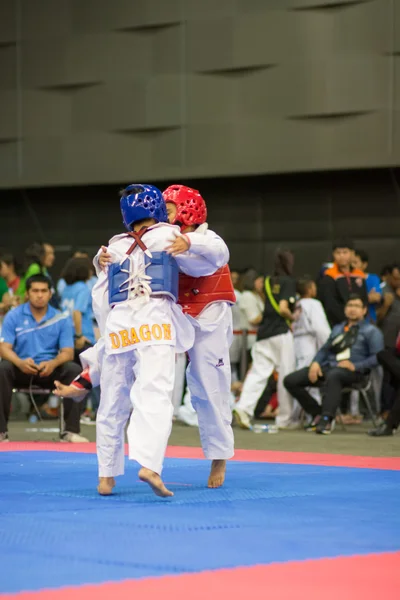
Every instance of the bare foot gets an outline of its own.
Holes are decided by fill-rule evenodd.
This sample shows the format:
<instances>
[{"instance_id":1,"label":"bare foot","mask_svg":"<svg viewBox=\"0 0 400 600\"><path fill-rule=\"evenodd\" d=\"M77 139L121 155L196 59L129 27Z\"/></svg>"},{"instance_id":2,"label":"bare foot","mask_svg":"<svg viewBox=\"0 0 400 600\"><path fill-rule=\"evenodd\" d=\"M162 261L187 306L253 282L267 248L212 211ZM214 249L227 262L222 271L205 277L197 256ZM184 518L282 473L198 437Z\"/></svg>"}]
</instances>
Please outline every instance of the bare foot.
<instances>
[{"instance_id":1,"label":"bare foot","mask_svg":"<svg viewBox=\"0 0 400 600\"><path fill-rule=\"evenodd\" d=\"M149 469L142 467L139 472L139 477L141 481L148 483L156 495L162 497L169 497L175 495L171 491L167 489L159 475Z\"/></svg>"},{"instance_id":2,"label":"bare foot","mask_svg":"<svg viewBox=\"0 0 400 600\"><path fill-rule=\"evenodd\" d=\"M222 486L224 482L225 478L226 468L226 460L213 460L211 465L211 469L210 474L208 480L208 488L218 488Z\"/></svg>"},{"instance_id":3,"label":"bare foot","mask_svg":"<svg viewBox=\"0 0 400 600\"><path fill-rule=\"evenodd\" d=\"M104 496L111 495L112 491L116 484L115 479L112 477L100 477L99 480L99 484L97 488L99 494Z\"/></svg>"}]
</instances>

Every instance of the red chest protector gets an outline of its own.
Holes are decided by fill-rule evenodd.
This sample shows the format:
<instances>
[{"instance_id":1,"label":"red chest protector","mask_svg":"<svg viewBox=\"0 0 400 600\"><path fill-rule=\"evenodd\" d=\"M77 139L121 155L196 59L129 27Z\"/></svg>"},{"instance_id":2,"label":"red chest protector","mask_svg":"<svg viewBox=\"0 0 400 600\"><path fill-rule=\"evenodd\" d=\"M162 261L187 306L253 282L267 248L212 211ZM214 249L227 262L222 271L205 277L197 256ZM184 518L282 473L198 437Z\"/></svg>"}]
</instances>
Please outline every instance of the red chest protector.
<instances>
[{"instance_id":1,"label":"red chest protector","mask_svg":"<svg viewBox=\"0 0 400 600\"><path fill-rule=\"evenodd\" d=\"M179 274L179 296L178 303L182 306L183 312L193 317L197 317L209 304L216 302L227 302L233 305L236 301L235 292L231 280L230 271L227 264L212 275L204 277L195 278L184 274Z\"/></svg>"}]
</instances>

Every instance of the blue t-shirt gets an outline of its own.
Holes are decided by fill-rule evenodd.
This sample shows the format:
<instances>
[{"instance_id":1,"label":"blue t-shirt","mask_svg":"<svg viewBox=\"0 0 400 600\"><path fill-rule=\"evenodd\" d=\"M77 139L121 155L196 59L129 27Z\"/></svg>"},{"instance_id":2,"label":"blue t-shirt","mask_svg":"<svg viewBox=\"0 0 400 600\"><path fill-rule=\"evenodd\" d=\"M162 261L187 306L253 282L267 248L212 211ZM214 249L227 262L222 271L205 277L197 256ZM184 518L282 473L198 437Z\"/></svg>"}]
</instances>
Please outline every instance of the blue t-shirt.
<instances>
[{"instance_id":1,"label":"blue t-shirt","mask_svg":"<svg viewBox=\"0 0 400 600\"><path fill-rule=\"evenodd\" d=\"M96 284L98 278L94 275L86 282L86 285L88 286L91 296L94 285ZM94 326L97 326L97 324L95 316L93 310L93 305L91 302L91 310L92 308L91 316L93 323Z\"/></svg>"},{"instance_id":2,"label":"blue t-shirt","mask_svg":"<svg viewBox=\"0 0 400 600\"><path fill-rule=\"evenodd\" d=\"M63 278L60 278L57 284L57 292L60 298L62 298L63 291L64 291L67 284Z\"/></svg>"},{"instance_id":3,"label":"blue t-shirt","mask_svg":"<svg viewBox=\"0 0 400 600\"><path fill-rule=\"evenodd\" d=\"M60 348L74 348L74 333L71 318L49 305L45 317L38 323L33 316L28 302L8 312L3 322L1 340L6 343L12 344L13 349L20 359L32 358L36 364L53 359L58 355Z\"/></svg>"},{"instance_id":4,"label":"blue t-shirt","mask_svg":"<svg viewBox=\"0 0 400 600\"><path fill-rule=\"evenodd\" d=\"M381 282L379 276L375 274L366 274L366 285L368 293L373 290L377 292L381 293ZM368 308L369 306L369 315L372 320L375 324L377 319L376 306L378 305L369 303Z\"/></svg>"},{"instance_id":5,"label":"blue t-shirt","mask_svg":"<svg viewBox=\"0 0 400 600\"><path fill-rule=\"evenodd\" d=\"M91 293L86 282L81 281L70 285L66 285L62 293L61 301L62 309L68 312L72 317L73 311L79 311L82 315L82 335L88 339L93 344L95 344L95 337L93 325L93 317Z\"/></svg>"}]
</instances>

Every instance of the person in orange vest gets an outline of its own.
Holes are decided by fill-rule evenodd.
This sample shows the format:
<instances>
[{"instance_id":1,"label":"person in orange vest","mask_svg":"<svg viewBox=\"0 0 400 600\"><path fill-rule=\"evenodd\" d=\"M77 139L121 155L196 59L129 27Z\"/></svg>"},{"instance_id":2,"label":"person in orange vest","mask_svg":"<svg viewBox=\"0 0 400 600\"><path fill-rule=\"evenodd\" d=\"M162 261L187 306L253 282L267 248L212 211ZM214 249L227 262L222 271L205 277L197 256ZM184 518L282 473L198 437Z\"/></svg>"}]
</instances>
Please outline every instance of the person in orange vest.
<instances>
[{"instance_id":1,"label":"person in orange vest","mask_svg":"<svg viewBox=\"0 0 400 600\"><path fill-rule=\"evenodd\" d=\"M351 266L354 259L354 245L353 241L346 239L340 239L333 242L332 249L334 262L332 267L328 268L319 282L318 287L318 298L321 302L323 306L330 325L332 327L341 323L345 320L345 307L351 294L357 294L366 302L368 298L366 283L366 276L364 272Z\"/></svg>"}]
</instances>

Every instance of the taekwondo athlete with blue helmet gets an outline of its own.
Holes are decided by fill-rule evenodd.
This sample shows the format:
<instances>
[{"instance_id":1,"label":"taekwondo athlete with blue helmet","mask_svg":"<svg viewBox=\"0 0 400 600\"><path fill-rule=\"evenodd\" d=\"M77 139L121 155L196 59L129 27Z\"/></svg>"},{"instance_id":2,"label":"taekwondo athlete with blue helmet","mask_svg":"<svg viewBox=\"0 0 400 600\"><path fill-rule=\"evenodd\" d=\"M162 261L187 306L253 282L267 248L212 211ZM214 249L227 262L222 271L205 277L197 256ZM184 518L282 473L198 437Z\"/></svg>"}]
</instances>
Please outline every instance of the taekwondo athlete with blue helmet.
<instances>
[{"instance_id":1,"label":"taekwondo athlete with blue helmet","mask_svg":"<svg viewBox=\"0 0 400 600\"><path fill-rule=\"evenodd\" d=\"M128 429L129 458L140 463L139 477L150 485L156 494L162 496L172 495L162 482L161 475L164 457L172 424L172 397L175 369L175 353L188 350L194 343L194 328L176 304L178 292L178 264L166 251L175 227L168 224L166 208L161 192L155 186L131 184L122 192L120 203L123 220L127 232L113 237L107 246L113 260L107 273L102 275L93 289L94 309L104 332L104 349L101 364L101 399L97 417L97 452L99 467L99 494L110 494L115 484L114 477L124 473L124 428L133 409Z\"/></svg>"}]
</instances>

